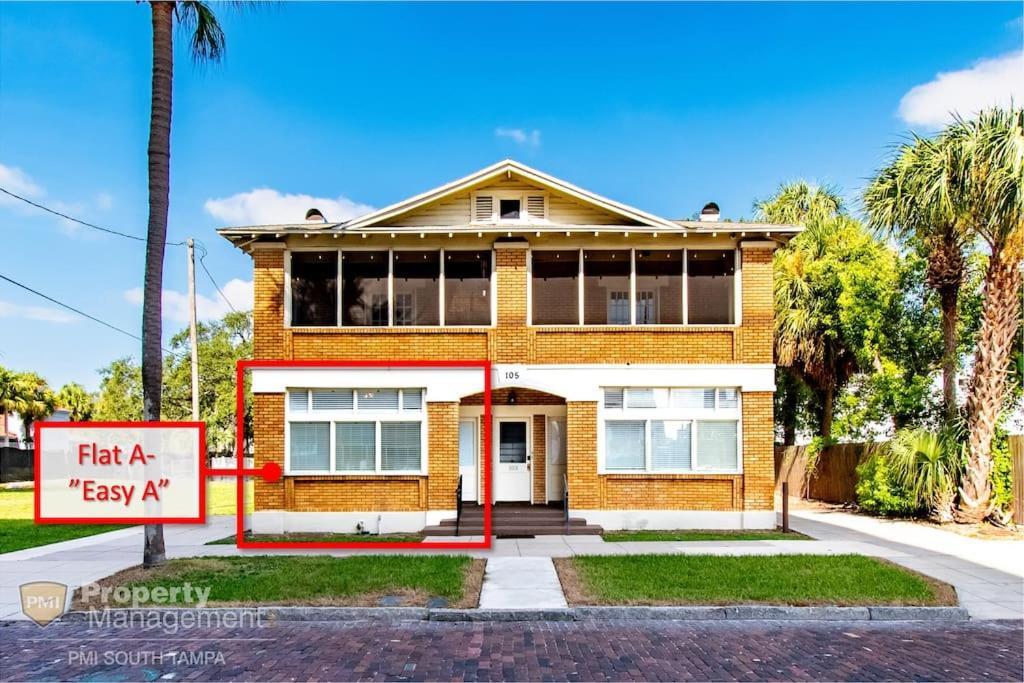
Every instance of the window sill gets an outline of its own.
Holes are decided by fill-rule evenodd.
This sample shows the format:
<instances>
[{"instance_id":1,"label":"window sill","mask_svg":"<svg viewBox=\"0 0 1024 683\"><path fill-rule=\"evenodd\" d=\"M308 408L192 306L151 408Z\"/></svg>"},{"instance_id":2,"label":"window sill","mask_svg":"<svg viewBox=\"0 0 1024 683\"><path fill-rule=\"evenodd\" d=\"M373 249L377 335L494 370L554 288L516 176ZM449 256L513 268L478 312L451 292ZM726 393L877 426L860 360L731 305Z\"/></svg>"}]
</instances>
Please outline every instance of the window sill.
<instances>
[{"instance_id":1,"label":"window sill","mask_svg":"<svg viewBox=\"0 0 1024 683\"><path fill-rule=\"evenodd\" d=\"M412 333L421 334L484 334L495 328L491 326L395 326L391 327L379 326L354 327L350 326L342 327L318 327L286 326L285 329L293 333L306 334L365 334L369 335L380 334L408 334Z\"/></svg>"},{"instance_id":2,"label":"window sill","mask_svg":"<svg viewBox=\"0 0 1024 683\"><path fill-rule=\"evenodd\" d=\"M659 480L716 480L736 478L744 475L741 471L728 471L724 471L676 472L637 472L615 471L599 471L598 475L607 479L617 479L628 480L641 479L648 480L652 479Z\"/></svg>"},{"instance_id":3,"label":"window sill","mask_svg":"<svg viewBox=\"0 0 1024 683\"><path fill-rule=\"evenodd\" d=\"M677 325L673 324L657 325L547 325L532 324L528 326L540 333L579 332L593 331L598 332L649 333L689 333L712 332L729 332L738 330L741 326L737 324L707 325Z\"/></svg>"},{"instance_id":4,"label":"window sill","mask_svg":"<svg viewBox=\"0 0 1024 683\"><path fill-rule=\"evenodd\" d=\"M351 473L302 473L292 472L283 474L284 476L295 481L412 481L416 481L427 478L427 474L402 473L398 474L366 473L359 474Z\"/></svg>"}]
</instances>

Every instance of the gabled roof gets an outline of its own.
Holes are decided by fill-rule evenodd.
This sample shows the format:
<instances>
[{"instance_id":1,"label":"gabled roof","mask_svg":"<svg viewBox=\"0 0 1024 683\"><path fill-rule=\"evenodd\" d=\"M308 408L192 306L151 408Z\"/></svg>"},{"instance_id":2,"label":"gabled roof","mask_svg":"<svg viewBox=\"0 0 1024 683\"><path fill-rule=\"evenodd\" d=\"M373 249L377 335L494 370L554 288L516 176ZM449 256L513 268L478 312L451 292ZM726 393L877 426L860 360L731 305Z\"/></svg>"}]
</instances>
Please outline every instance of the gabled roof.
<instances>
[{"instance_id":1,"label":"gabled roof","mask_svg":"<svg viewBox=\"0 0 1024 683\"><path fill-rule=\"evenodd\" d=\"M344 223L342 227L347 230L364 228L386 220L390 220L428 204L468 189L490 180L509 174L514 174L543 187L560 192L628 219L648 226L669 229L677 227L670 221L594 193L532 168L512 159L506 159L485 168L441 186Z\"/></svg>"}]
</instances>

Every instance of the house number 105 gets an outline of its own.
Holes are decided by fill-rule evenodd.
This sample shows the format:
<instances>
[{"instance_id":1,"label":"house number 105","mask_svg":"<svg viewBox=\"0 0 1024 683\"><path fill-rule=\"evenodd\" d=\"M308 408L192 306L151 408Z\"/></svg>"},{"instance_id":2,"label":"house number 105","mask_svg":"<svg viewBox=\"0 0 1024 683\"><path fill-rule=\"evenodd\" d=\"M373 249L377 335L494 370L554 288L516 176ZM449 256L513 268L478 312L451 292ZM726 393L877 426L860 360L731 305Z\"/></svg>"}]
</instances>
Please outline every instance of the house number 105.
<instances>
[{"instance_id":1,"label":"house number 105","mask_svg":"<svg viewBox=\"0 0 1024 683\"><path fill-rule=\"evenodd\" d=\"M518 380L520 377L520 372L517 370L506 370L504 373L504 380Z\"/></svg>"}]
</instances>

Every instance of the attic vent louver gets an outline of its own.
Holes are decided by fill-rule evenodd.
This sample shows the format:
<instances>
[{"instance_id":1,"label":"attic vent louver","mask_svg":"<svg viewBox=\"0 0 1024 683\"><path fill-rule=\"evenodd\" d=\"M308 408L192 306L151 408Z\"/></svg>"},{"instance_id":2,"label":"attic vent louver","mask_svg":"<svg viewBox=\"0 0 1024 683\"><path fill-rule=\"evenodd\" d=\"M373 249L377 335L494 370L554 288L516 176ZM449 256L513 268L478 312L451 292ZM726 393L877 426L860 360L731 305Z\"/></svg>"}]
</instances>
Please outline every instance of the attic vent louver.
<instances>
[{"instance_id":1,"label":"attic vent louver","mask_svg":"<svg viewBox=\"0 0 1024 683\"><path fill-rule=\"evenodd\" d=\"M475 197L473 216L473 222L491 222L493 219L494 200L492 196L486 195L480 195Z\"/></svg>"},{"instance_id":2,"label":"attic vent louver","mask_svg":"<svg viewBox=\"0 0 1024 683\"><path fill-rule=\"evenodd\" d=\"M526 208L528 216L534 220L543 220L546 218L545 211L545 198L542 194L538 196L527 196Z\"/></svg>"}]
</instances>

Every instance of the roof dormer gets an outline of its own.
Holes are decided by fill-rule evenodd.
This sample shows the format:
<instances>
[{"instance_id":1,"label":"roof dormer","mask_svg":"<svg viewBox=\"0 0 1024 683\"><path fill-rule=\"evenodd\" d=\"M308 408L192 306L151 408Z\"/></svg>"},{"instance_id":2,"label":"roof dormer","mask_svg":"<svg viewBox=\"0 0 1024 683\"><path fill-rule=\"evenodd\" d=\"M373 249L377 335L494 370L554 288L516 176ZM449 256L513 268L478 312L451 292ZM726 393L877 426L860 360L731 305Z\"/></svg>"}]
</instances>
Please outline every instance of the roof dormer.
<instances>
[{"instance_id":1,"label":"roof dormer","mask_svg":"<svg viewBox=\"0 0 1024 683\"><path fill-rule=\"evenodd\" d=\"M548 222L548 194L540 190L506 190L487 188L472 194L472 222L482 224L531 224Z\"/></svg>"}]
</instances>

